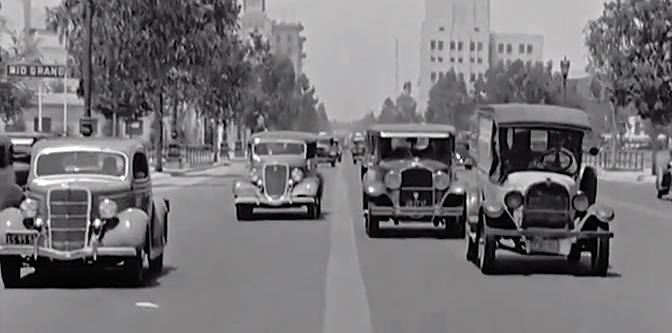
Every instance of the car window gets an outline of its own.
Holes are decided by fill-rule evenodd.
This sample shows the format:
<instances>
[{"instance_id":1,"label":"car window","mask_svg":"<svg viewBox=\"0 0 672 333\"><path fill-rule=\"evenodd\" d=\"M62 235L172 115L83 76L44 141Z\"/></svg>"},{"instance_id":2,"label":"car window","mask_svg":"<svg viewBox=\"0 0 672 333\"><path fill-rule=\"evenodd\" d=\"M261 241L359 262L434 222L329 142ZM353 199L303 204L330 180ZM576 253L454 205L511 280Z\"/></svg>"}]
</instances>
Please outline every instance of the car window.
<instances>
[{"instance_id":1,"label":"car window","mask_svg":"<svg viewBox=\"0 0 672 333\"><path fill-rule=\"evenodd\" d=\"M255 154L260 156L289 155L299 155L303 156L305 152L304 144L293 142L263 142L255 144L253 148Z\"/></svg>"},{"instance_id":2,"label":"car window","mask_svg":"<svg viewBox=\"0 0 672 333\"><path fill-rule=\"evenodd\" d=\"M145 154L141 152L136 152L133 158L133 175L135 179L146 179L149 175L149 168L147 160Z\"/></svg>"},{"instance_id":3,"label":"car window","mask_svg":"<svg viewBox=\"0 0 672 333\"><path fill-rule=\"evenodd\" d=\"M120 177L124 175L126 171L126 162L124 157L121 153L94 151L69 151L67 152L59 152L45 153L38 156L35 165L35 172L37 176L46 176L76 174L88 174Z\"/></svg>"}]
</instances>

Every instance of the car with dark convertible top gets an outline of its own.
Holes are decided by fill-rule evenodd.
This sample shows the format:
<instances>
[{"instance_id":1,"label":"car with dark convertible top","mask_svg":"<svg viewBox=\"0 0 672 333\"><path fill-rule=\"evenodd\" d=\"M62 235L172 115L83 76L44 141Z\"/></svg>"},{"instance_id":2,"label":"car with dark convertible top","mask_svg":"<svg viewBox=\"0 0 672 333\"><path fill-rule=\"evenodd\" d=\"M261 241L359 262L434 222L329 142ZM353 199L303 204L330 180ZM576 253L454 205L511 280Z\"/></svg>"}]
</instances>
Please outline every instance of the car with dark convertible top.
<instances>
[{"instance_id":1,"label":"car with dark convertible top","mask_svg":"<svg viewBox=\"0 0 672 333\"><path fill-rule=\"evenodd\" d=\"M485 275L492 273L496 270L496 249L505 249L526 255L544 255L565 256L570 263L579 264L582 252L589 252L591 256L591 268L596 275L605 276L609 268L610 240L613 236L610 225L615 216L613 208L597 203L597 175L595 169L588 165L582 165L583 153L597 154L599 149L591 148L584 153L584 139L591 130L589 117L583 110L546 105L506 104L479 107L473 124L474 140L472 147L476 162L477 181L475 190L469 189L466 241L466 256L469 261L475 261Z\"/></svg>"},{"instance_id":2,"label":"car with dark convertible top","mask_svg":"<svg viewBox=\"0 0 672 333\"><path fill-rule=\"evenodd\" d=\"M371 237L378 236L381 222L392 220L394 224L413 222L426 223L436 226L443 226L446 234L462 237L464 230L465 204L465 184L458 180L452 166L455 133L455 129L450 125L427 124L382 124L369 127L366 133L369 145L362 171L363 205L366 232Z\"/></svg>"},{"instance_id":3,"label":"car with dark convertible top","mask_svg":"<svg viewBox=\"0 0 672 333\"><path fill-rule=\"evenodd\" d=\"M4 209L0 213L0 270L5 287L14 287L20 284L20 269L26 264L39 271L73 266L111 268L121 268L128 283L139 287L143 282L145 263L148 263L150 271L159 272L163 266L164 251L167 244L169 203L167 199L159 199L152 194L152 184L146 150L142 143L136 140L127 139L82 137L52 139L39 141L33 147L25 198L18 208L12 207Z\"/></svg>"},{"instance_id":4,"label":"car with dark convertible top","mask_svg":"<svg viewBox=\"0 0 672 333\"><path fill-rule=\"evenodd\" d=\"M311 133L288 131L271 131L254 134L249 140L246 148L248 157L247 168L248 174L244 177L235 181L233 185L233 192L238 220L251 220L255 208L278 208L307 207L307 211L310 218L317 219L321 218L323 185L323 179L317 168L316 154L319 137Z\"/></svg>"}]
</instances>

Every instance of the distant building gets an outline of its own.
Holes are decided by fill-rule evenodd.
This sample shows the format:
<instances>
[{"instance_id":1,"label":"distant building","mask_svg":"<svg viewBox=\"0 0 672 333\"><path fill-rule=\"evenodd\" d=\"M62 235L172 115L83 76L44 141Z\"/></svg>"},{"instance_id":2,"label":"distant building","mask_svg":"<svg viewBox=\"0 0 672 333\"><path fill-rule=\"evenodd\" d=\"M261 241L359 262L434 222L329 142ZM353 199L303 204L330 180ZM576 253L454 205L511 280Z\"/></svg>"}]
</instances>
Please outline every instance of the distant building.
<instances>
[{"instance_id":1,"label":"distant building","mask_svg":"<svg viewBox=\"0 0 672 333\"><path fill-rule=\"evenodd\" d=\"M272 52L275 54L286 56L291 60L294 66L294 70L297 77L303 72L303 61L306 57L306 53L304 51L304 44L306 40L306 37L300 35L304 29L301 23L296 23L274 22L272 33L272 38L269 40Z\"/></svg>"},{"instance_id":2,"label":"distant building","mask_svg":"<svg viewBox=\"0 0 672 333\"><path fill-rule=\"evenodd\" d=\"M250 35L257 34L261 36L263 40L268 41L272 34L273 28L273 23L265 11L266 7L265 4L265 0L244 0L242 5L241 24L242 31L244 35L243 38L250 38Z\"/></svg>"},{"instance_id":3,"label":"distant building","mask_svg":"<svg viewBox=\"0 0 672 333\"><path fill-rule=\"evenodd\" d=\"M542 35L528 34L494 33L490 34L490 52L489 59L491 67L500 62L510 63L518 60L535 63L543 60L543 52L544 38Z\"/></svg>"}]
</instances>

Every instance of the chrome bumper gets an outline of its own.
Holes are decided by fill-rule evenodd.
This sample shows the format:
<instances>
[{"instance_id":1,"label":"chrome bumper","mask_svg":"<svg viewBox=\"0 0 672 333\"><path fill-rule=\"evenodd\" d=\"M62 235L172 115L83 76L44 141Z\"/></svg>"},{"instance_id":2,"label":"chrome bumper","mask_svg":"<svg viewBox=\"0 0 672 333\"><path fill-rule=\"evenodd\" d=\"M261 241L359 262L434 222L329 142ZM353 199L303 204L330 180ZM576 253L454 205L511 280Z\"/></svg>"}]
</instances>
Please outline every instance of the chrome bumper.
<instances>
[{"instance_id":1,"label":"chrome bumper","mask_svg":"<svg viewBox=\"0 0 672 333\"><path fill-rule=\"evenodd\" d=\"M301 206L316 203L316 197L299 197L285 196L278 199L272 199L268 197L264 196L258 197L238 197L234 198L234 204L247 204L261 207L272 208L276 208L297 206Z\"/></svg>"},{"instance_id":2,"label":"chrome bumper","mask_svg":"<svg viewBox=\"0 0 672 333\"><path fill-rule=\"evenodd\" d=\"M136 248L130 247L113 247L99 246L97 240L91 240L92 245L81 249L70 251L62 251L37 245L40 244L43 234L39 234L35 240L35 245L0 245L0 256L16 255L33 257L35 260L41 257L54 260L65 261L87 259L91 259L95 260L100 257L134 257L138 254ZM35 230L34 233L38 234Z\"/></svg>"},{"instance_id":3,"label":"chrome bumper","mask_svg":"<svg viewBox=\"0 0 672 333\"><path fill-rule=\"evenodd\" d=\"M425 216L448 217L459 216L463 215L464 211L463 207L432 207L434 206L426 207L398 207L382 206L370 205L368 211L373 216L398 217L410 217Z\"/></svg>"},{"instance_id":4,"label":"chrome bumper","mask_svg":"<svg viewBox=\"0 0 672 333\"><path fill-rule=\"evenodd\" d=\"M532 238L555 239L561 239L574 238L578 239L601 238L613 238L615 233L608 231L585 231L565 230L543 229L522 229L524 230L494 228L486 226L486 232L490 235L512 238L521 237Z\"/></svg>"}]
</instances>

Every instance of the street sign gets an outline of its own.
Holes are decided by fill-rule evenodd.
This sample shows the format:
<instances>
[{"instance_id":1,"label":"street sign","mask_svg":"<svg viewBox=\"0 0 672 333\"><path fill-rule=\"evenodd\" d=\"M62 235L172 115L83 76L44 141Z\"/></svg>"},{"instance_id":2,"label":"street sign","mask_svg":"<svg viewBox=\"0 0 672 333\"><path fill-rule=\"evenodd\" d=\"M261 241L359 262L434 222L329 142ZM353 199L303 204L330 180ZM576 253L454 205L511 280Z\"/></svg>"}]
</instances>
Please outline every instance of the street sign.
<instances>
[{"instance_id":1,"label":"street sign","mask_svg":"<svg viewBox=\"0 0 672 333\"><path fill-rule=\"evenodd\" d=\"M126 123L126 134L133 136L138 135L142 135L143 133L143 123L142 119L137 121L130 121Z\"/></svg>"},{"instance_id":2,"label":"street sign","mask_svg":"<svg viewBox=\"0 0 672 333\"><path fill-rule=\"evenodd\" d=\"M45 78L64 78L66 75L66 67L61 65L54 65L32 64L8 64L6 67L6 72L7 76L14 77L22 77Z\"/></svg>"},{"instance_id":3,"label":"street sign","mask_svg":"<svg viewBox=\"0 0 672 333\"><path fill-rule=\"evenodd\" d=\"M80 134L81 134L86 137L92 136L96 133L97 125L97 119L93 118L88 118L84 117L80 119L79 123L80 127Z\"/></svg>"}]
</instances>

